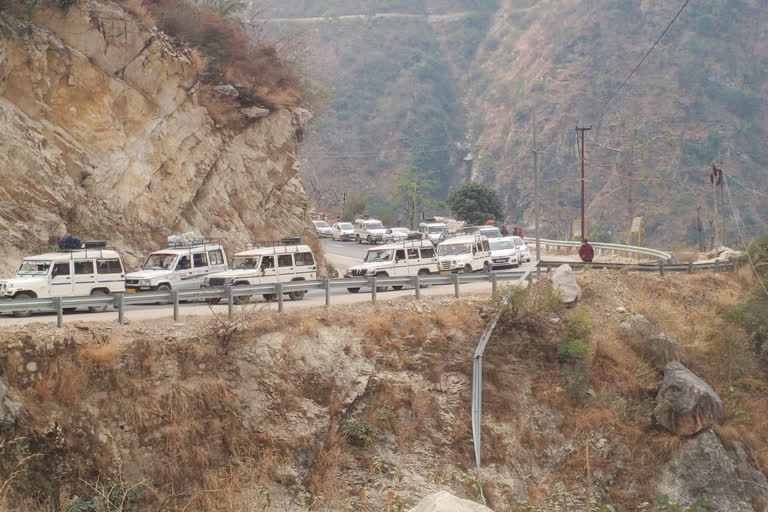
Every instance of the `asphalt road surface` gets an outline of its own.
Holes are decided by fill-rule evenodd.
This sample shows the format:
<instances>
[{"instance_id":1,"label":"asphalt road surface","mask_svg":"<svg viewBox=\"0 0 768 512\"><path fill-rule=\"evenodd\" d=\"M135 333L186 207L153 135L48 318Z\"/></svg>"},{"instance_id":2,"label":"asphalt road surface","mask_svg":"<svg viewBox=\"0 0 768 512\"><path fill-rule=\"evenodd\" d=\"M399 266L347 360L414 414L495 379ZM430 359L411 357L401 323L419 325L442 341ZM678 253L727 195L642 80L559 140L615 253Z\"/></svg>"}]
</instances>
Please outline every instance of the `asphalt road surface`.
<instances>
[{"instance_id":1,"label":"asphalt road surface","mask_svg":"<svg viewBox=\"0 0 768 512\"><path fill-rule=\"evenodd\" d=\"M354 242L335 242L329 239L322 240L327 259L342 273L348 267L362 262L368 248L367 244L358 244ZM173 317L173 309L171 305L130 305L125 308L125 317L129 322ZM181 303L180 308L181 321L186 317L218 314L227 315L227 305L210 306L200 303ZM284 312L322 306L326 303L324 291L310 290L302 301L290 301L286 295L284 302ZM118 313L113 309L104 313L92 313L78 310L64 315L65 324L73 321L90 322L116 322ZM371 295L365 288L355 295L342 288L332 288L331 293L331 305L348 304L371 301ZM56 323L56 315L48 313L42 313L23 318L4 316L0 317L0 326L40 323ZM491 284L485 282L461 284L460 295L491 295ZM390 290L377 293L377 301L384 301L406 296L413 296L415 292L410 286L400 291ZM455 292L452 286L433 286L421 290L422 296L440 296L451 295ZM249 305L235 307L236 311L242 307L277 309L278 305L274 302L269 303L259 296L255 296ZM515 270L526 270L534 268L532 263L527 263Z\"/></svg>"}]
</instances>

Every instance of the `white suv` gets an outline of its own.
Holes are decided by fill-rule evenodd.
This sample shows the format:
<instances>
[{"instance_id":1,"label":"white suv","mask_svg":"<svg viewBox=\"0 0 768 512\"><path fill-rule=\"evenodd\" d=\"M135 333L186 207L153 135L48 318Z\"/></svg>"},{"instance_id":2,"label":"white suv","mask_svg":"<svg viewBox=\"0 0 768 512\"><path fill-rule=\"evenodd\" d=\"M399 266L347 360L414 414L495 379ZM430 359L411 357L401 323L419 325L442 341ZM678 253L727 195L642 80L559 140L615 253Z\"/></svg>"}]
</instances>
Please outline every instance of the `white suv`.
<instances>
[{"instance_id":1,"label":"white suv","mask_svg":"<svg viewBox=\"0 0 768 512\"><path fill-rule=\"evenodd\" d=\"M437 258L434 247L429 240L410 240L368 249L364 263L348 268L344 278L375 277L425 276L437 272ZM348 287L347 290L352 293L356 293L361 289L357 287ZM377 291L384 291L387 287L377 286ZM392 287L397 290L403 287L399 285Z\"/></svg>"},{"instance_id":2,"label":"white suv","mask_svg":"<svg viewBox=\"0 0 768 512\"><path fill-rule=\"evenodd\" d=\"M447 239L440 243L437 248L440 273L448 274L461 272L468 273L480 270L490 272L492 265L491 253L488 239L483 235L479 234L459 236Z\"/></svg>"},{"instance_id":3,"label":"white suv","mask_svg":"<svg viewBox=\"0 0 768 512\"><path fill-rule=\"evenodd\" d=\"M377 243L382 241L386 228L380 220L374 219L367 219L364 218L355 220L355 239L357 243L361 243L365 241L369 244Z\"/></svg>"},{"instance_id":4,"label":"white suv","mask_svg":"<svg viewBox=\"0 0 768 512\"><path fill-rule=\"evenodd\" d=\"M151 253L147 258L140 271L129 273L126 278L125 288L127 293L133 293L139 291L159 291L175 289L181 290L198 289L202 286L204 278L211 273L227 270L227 260L225 252L221 244L217 242L204 239L174 244L167 248Z\"/></svg>"},{"instance_id":5,"label":"white suv","mask_svg":"<svg viewBox=\"0 0 768 512\"><path fill-rule=\"evenodd\" d=\"M419 232L423 234L424 238L428 239L435 244L439 243L448 233L448 227L445 223L434 221L435 222L426 221L419 224Z\"/></svg>"},{"instance_id":6,"label":"white suv","mask_svg":"<svg viewBox=\"0 0 768 512\"><path fill-rule=\"evenodd\" d=\"M492 261L492 268L519 267L521 260L513 237L501 237L489 239L489 243L491 251Z\"/></svg>"},{"instance_id":7,"label":"white suv","mask_svg":"<svg viewBox=\"0 0 768 512\"><path fill-rule=\"evenodd\" d=\"M38 298L108 295L125 291L125 276L123 263L118 252L105 248L104 242L85 242L82 248L63 250L23 258L15 277L0 281L0 297L19 300ZM90 311L101 312L107 310L107 305L89 307ZM26 316L30 312L18 312L15 316ZM76 308L65 308L70 311Z\"/></svg>"},{"instance_id":8,"label":"white suv","mask_svg":"<svg viewBox=\"0 0 768 512\"><path fill-rule=\"evenodd\" d=\"M247 249L234 255L231 270L215 273L205 278L204 287L218 287L226 285L243 286L298 281L308 281L317 279L317 264L310 246L297 244L298 240L290 239L284 239L280 241L271 241L253 242L247 245ZM295 290L287 293L292 300L302 300L307 290ZM234 299L235 303L241 304L249 301L251 296L239 296ZM277 297L273 294L263 294L264 298L269 301ZM218 303L220 299L210 299L208 303Z\"/></svg>"}]
</instances>

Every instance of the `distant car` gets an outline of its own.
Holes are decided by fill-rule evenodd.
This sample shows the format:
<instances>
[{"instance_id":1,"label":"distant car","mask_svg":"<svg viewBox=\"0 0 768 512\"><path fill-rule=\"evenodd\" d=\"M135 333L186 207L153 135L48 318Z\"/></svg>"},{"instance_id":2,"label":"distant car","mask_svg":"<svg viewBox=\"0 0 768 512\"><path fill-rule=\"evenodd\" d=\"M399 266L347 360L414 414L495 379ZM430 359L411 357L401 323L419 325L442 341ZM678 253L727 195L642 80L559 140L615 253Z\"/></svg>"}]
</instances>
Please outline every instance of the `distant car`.
<instances>
[{"instance_id":1,"label":"distant car","mask_svg":"<svg viewBox=\"0 0 768 512\"><path fill-rule=\"evenodd\" d=\"M487 239L498 238L502 236L499 228L495 226L487 225L482 226L466 226L461 228L457 231L457 235L480 234L484 235Z\"/></svg>"},{"instance_id":2,"label":"distant car","mask_svg":"<svg viewBox=\"0 0 768 512\"><path fill-rule=\"evenodd\" d=\"M530 262L531 260L530 252L526 243L521 237L517 236L510 237L514 240L516 246L519 253L520 261L525 262Z\"/></svg>"},{"instance_id":3,"label":"distant car","mask_svg":"<svg viewBox=\"0 0 768 512\"><path fill-rule=\"evenodd\" d=\"M490 248L491 250L492 268L518 267L520 263L520 257L513 237L501 237L489 239Z\"/></svg>"},{"instance_id":4,"label":"distant car","mask_svg":"<svg viewBox=\"0 0 768 512\"><path fill-rule=\"evenodd\" d=\"M324 220L312 220L315 229L315 233L320 237L332 237L332 229L330 225Z\"/></svg>"},{"instance_id":5,"label":"distant car","mask_svg":"<svg viewBox=\"0 0 768 512\"><path fill-rule=\"evenodd\" d=\"M386 230L383 236L383 243L389 243L396 242L404 240L409 240L421 239L422 237L421 233L412 231L407 228L403 227L394 227Z\"/></svg>"},{"instance_id":6,"label":"distant car","mask_svg":"<svg viewBox=\"0 0 768 512\"><path fill-rule=\"evenodd\" d=\"M333 240L344 241L354 241L355 237L355 232L354 225L349 222L337 222L332 226L331 231L331 236Z\"/></svg>"}]
</instances>

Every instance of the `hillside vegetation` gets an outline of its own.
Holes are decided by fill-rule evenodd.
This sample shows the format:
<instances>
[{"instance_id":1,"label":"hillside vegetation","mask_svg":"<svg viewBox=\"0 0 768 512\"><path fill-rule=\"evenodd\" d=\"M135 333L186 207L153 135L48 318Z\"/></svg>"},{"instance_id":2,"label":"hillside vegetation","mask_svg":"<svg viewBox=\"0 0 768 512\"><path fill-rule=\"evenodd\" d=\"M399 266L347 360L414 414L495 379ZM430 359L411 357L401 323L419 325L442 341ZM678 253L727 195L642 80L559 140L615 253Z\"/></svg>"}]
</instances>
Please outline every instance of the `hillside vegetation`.
<instances>
[{"instance_id":1,"label":"hillside vegetation","mask_svg":"<svg viewBox=\"0 0 768 512\"><path fill-rule=\"evenodd\" d=\"M768 211L759 193L768 156L765 149L768 132L765 107L768 48L761 34L768 15L763 0L704 0L690 5L621 93L605 105L680 6L662 3L550 0L383 2L266 2L267 12L273 18L321 17L315 23L274 22L267 27L305 37L314 49L315 76L328 84L332 96L327 113L313 126L303 147L303 171L313 198L320 208L336 202L344 189L375 191L397 171L411 165L435 172L442 181L441 193L469 178L495 185L503 197L512 223L529 223L532 187L531 126L534 110L538 118L544 230L551 236L567 236L569 222L579 214L578 171L574 126L594 126L587 139L587 195L590 232L604 240L622 239L631 215L645 215L646 238L656 243L695 243L696 206L701 206L705 230L709 230L711 195L707 175L713 161L738 180L728 182L746 234L756 234L768 226ZM738 238L728 202L729 240ZM429 17L374 16L394 13L428 13ZM473 153L471 172L464 157ZM365 14L355 19L342 18L352 14Z\"/></svg>"}]
</instances>

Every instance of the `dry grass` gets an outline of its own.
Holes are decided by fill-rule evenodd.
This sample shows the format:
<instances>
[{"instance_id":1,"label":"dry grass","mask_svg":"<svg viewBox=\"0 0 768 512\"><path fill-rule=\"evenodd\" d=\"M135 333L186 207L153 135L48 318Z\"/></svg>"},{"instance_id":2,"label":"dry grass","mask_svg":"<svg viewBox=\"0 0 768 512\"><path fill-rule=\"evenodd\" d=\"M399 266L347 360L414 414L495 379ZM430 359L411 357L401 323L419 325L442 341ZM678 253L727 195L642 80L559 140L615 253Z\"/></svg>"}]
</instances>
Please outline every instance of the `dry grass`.
<instances>
[{"instance_id":1,"label":"dry grass","mask_svg":"<svg viewBox=\"0 0 768 512\"><path fill-rule=\"evenodd\" d=\"M86 364L93 365L102 368L112 366L120 352L120 347L115 341L108 341L108 343L87 345L81 352L82 357Z\"/></svg>"}]
</instances>

